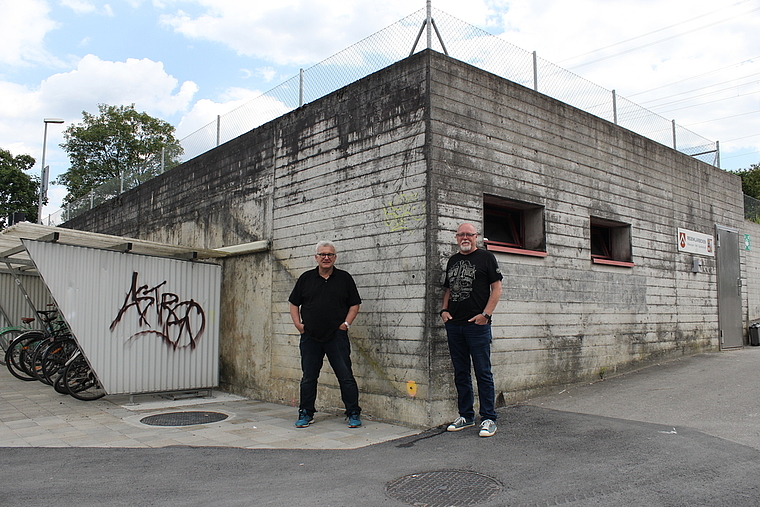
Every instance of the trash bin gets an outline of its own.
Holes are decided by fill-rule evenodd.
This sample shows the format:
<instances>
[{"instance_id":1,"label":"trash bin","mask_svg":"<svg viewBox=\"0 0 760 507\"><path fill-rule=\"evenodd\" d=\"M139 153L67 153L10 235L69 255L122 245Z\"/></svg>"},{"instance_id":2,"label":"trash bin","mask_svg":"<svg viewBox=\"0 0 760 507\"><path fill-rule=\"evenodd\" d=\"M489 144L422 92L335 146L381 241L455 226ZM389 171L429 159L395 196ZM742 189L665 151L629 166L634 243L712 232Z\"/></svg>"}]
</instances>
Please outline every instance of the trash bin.
<instances>
[{"instance_id":1,"label":"trash bin","mask_svg":"<svg viewBox=\"0 0 760 507\"><path fill-rule=\"evenodd\" d=\"M755 346L760 346L760 323L755 323L749 326L749 341L750 345Z\"/></svg>"}]
</instances>

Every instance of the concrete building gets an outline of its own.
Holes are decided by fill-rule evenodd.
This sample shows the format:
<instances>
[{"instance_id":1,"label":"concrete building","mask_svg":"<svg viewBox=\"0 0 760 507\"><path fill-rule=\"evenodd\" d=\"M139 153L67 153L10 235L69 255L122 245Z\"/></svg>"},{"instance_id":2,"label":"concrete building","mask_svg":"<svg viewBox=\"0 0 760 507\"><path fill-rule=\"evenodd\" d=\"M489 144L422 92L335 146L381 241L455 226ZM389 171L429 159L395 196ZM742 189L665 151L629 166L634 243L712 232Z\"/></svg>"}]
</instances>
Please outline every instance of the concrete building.
<instances>
[{"instance_id":1,"label":"concrete building","mask_svg":"<svg viewBox=\"0 0 760 507\"><path fill-rule=\"evenodd\" d=\"M759 290L745 280L756 277L760 259L744 246L745 234L757 234L759 226L744 221L740 178L534 91L428 49L238 137L66 223L65 227L201 248L214 248L268 239L269 251L223 259L220 344L221 386L230 391L277 403L297 404L300 374L298 336L289 318L287 298L298 275L314 266L314 245L323 238L337 242L338 266L354 274L364 303L351 330L354 364L365 414L384 420L422 426L437 425L457 415L453 382L444 329L438 315L444 262L455 251L454 230L464 220L478 225L500 263L505 278L503 295L494 317L493 362L499 404L515 402L553 385L594 379L655 360L703 351L743 346L746 323L760 315ZM334 377L326 366L317 403L325 410L339 412L342 405Z\"/></svg>"}]
</instances>

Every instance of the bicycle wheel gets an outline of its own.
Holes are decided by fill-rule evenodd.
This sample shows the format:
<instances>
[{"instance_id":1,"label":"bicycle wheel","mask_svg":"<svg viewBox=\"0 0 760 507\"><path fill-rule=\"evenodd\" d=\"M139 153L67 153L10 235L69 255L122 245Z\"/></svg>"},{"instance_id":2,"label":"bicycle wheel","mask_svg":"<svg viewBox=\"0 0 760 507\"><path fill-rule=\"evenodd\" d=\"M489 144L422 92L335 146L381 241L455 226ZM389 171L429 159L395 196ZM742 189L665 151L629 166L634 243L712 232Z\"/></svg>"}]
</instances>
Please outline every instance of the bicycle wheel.
<instances>
[{"instance_id":1,"label":"bicycle wheel","mask_svg":"<svg viewBox=\"0 0 760 507\"><path fill-rule=\"evenodd\" d=\"M27 349L35 343L44 338L44 334L41 331L33 330L21 334L11 342L4 356L6 366L12 375L21 380L28 381L35 380L35 377L26 372L22 366L22 355Z\"/></svg>"},{"instance_id":2,"label":"bicycle wheel","mask_svg":"<svg viewBox=\"0 0 760 507\"><path fill-rule=\"evenodd\" d=\"M7 328L0 333L0 347L2 350L2 357L1 355L0 360L5 365L5 354L10 344L14 339L26 330L19 328Z\"/></svg>"},{"instance_id":3,"label":"bicycle wheel","mask_svg":"<svg viewBox=\"0 0 760 507\"><path fill-rule=\"evenodd\" d=\"M78 349L76 344L73 338L65 338L52 342L42 353L42 357L40 361L41 367L41 380L49 385L53 385L58 374L61 373L67 361Z\"/></svg>"},{"instance_id":4,"label":"bicycle wheel","mask_svg":"<svg viewBox=\"0 0 760 507\"><path fill-rule=\"evenodd\" d=\"M75 398L84 401L90 401L102 398L106 394L94 373L89 366L83 355L79 353L67 364L64 370L62 383L71 395Z\"/></svg>"},{"instance_id":5,"label":"bicycle wheel","mask_svg":"<svg viewBox=\"0 0 760 507\"><path fill-rule=\"evenodd\" d=\"M29 341L26 347L22 348L20 353L18 366L23 370L26 375L31 376L34 380L38 380L34 363L37 351L42 347L48 343L50 339L49 335L43 333L39 339Z\"/></svg>"},{"instance_id":6,"label":"bicycle wheel","mask_svg":"<svg viewBox=\"0 0 760 507\"><path fill-rule=\"evenodd\" d=\"M35 345L32 351L25 356L28 358L26 365L28 372L38 380L44 383L47 383L42 374L42 360L44 352L50 347L54 345L54 340L51 338L47 338L42 340Z\"/></svg>"}]
</instances>

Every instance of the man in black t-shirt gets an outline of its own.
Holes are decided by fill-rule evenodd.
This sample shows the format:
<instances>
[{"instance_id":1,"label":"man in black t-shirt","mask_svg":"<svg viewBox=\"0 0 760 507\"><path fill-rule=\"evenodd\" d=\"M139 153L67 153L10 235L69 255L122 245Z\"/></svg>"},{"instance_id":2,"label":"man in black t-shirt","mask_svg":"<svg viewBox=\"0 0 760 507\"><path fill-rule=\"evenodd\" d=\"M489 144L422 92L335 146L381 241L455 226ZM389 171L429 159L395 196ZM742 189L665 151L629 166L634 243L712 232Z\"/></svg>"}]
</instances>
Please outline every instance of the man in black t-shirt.
<instances>
[{"instance_id":1,"label":"man in black t-shirt","mask_svg":"<svg viewBox=\"0 0 760 507\"><path fill-rule=\"evenodd\" d=\"M474 368L478 390L481 420L479 437L491 437L496 431L495 391L490 359L491 329L491 317L499 300L502 289L502 276L496 259L491 252L476 248L477 230L472 224L464 223L457 229L456 238L460 251L451 257L447 264L444 286L445 290L440 314L446 328L450 353L453 365L457 392L459 417L447 427L448 431L457 431L475 425L474 395L470 370Z\"/></svg>"},{"instance_id":2,"label":"man in black t-shirt","mask_svg":"<svg viewBox=\"0 0 760 507\"><path fill-rule=\"evenodd\" d=\"M334 244L328 241L322 241L317 244L315 259L318 267L301 274L289 298L291 319L301 336L299 345L301 356L302 378L300 384L300 394L299 417L294 426L301 428L309 426L313 421L317 391L318 378L326 355L338 380L349 426L353 428L361 426L361 409L358 403L358 387L352 371L348 330L358 313L361 301L357 288L351 275L347 272L334 267L336 256Z\"/></svg>"}]
</instances>

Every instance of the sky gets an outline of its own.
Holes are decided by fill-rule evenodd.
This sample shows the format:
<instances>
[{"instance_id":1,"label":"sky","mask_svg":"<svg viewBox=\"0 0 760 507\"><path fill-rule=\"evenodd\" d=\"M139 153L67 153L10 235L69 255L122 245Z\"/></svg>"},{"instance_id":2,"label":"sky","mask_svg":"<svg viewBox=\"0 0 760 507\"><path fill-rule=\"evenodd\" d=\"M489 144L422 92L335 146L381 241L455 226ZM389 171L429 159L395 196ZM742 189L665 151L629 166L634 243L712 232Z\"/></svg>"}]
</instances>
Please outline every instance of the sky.
<instances>
[{"instance_id":1,"label":"sky","mask_svg":"<svg viewBox=\"0 0 760 507\"><path fill-rule=\"evenodd\" d=\"M180 139L314 65L427 6L425 0L282 0L275 2L253 0L0 0L0 147L15 155L29 154L38 161L31 174L39 176L46 118L61 118L66 123L48 125L46 151L51 181L68 169L68 158L60 147L64 128L82 121L82 111L97 115L99 104L128 105L173 124ZM434 19L436 10L475 26L615 93L720 145L720 166L735 171L760 161L760 0L432 0ZM45 214L56 211L67 191L51 183Z\"/></svg>"}]
</instances>

